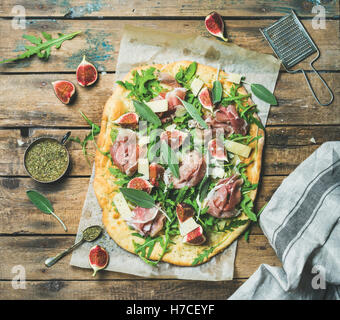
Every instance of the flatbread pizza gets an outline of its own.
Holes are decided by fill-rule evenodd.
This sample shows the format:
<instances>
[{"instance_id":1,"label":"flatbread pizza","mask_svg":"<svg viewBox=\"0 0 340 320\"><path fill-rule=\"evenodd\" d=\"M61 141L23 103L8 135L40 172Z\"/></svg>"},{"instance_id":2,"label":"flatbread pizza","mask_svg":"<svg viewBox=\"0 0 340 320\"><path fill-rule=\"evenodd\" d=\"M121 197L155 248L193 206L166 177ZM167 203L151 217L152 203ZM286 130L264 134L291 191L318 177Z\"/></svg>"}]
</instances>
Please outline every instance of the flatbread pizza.
<instances>
[{"instance_id":1,"label":"flatbread pizza","mask_svg":"<svg viewBox=\"0 0 340 320\"><path fill-rule=\"evenodd\" d=\"M257 221L253 206L260 176L262 153L264 142L264 129L257 115L257 110L242 83L241 76L221 71L215 68L190 61L180 61L168 64L140 66L130 71L123 80L118 82L111 97L107 101L103 112L95 162L94 190L103 212L103 223L110 237L122 248L137 255L147 263L155 265L160 261L182 266L192 266L204 263L227 247L245 231L251 221Z\"/></svg>"}]
</instances>

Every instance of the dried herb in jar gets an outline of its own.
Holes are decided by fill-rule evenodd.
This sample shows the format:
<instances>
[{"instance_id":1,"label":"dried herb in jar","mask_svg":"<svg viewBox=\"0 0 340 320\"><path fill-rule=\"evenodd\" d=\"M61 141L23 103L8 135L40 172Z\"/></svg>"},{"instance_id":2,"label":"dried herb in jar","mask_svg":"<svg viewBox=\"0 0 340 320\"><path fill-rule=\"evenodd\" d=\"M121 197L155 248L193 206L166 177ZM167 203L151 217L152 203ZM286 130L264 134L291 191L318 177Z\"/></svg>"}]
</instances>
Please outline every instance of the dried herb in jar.
<instances>
[{"instance_id":1,"label":"dried herb in jar","mask_svg":"<svg viewBox=\"0 0 340 320\"><path fill-rule=\"evenodd\" d=\"M39 181L46 182L53 181L59 178L63 175L67 168L69 162L66 148L57 141L50 139L44 139L34 144L28 151L26 155L25 162L26 169L30 173L32 177Z\"/></svg>"}]
</instances>

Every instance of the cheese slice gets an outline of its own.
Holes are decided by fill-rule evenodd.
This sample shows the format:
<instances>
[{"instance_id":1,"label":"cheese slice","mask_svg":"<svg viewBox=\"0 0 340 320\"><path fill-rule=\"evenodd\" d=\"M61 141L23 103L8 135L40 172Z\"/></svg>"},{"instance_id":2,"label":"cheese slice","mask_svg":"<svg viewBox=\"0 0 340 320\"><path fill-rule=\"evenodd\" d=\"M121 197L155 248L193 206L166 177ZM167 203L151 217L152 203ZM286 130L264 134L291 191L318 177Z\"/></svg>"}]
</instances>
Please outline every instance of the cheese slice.
<instances>
[{"instance_id":1,"label":"cheese slice","mask_svg":"<svg viewBox=\"0 0 340 320\"><path fill-rule=\"evenodd\" d=\"M113 202L120 215L124 220L128 220L132 217L132 213L128 205L128 204L123 195L121 192L118 192L115 196L114 195Z\"/></svg>"},{"instance_id":2,"label":"cheese slice","mask_svg":"<svg viewBox=\"0 0 340 320\"><path fill-rule=\"evenodd\" d=\"M190 86L193 94L196 96L197 96L204 84L204 83L201 79L197 78L195 78L192 82Z\"/></svg>"},{"instance_id":3,"label":"cheese slice","mask_svg":"<svg viewBox=\"0 0 340 320\"><path fill-rule=\"evenodd\" d=\"M225 146L228 151L246 158L248 158L250 153L252 149L249 146L232 141L226 140L225 145Z\"/></svg>"},{"instance_id":4,"label":"cheese slice","mask_svg":"<svg viewBox=\"0 0 340 320\"><path fill-rule=\"evenodd\" d=\"M163 112L168 111L168 101L166 99L162 99L160 100L156 100L148 102L146 102L146 106L147 104L153 112Z\"/></svg>"},{"instance_id":5,"label":"cheese slice","mask_svg":"<svg viewBox=\"0 0 340 320\"><path fill-rule=\"evenodd\" d=\"M148 158L142 158L138 159L138 173L142 174L144 179L149 180L149 163Z\"/></svg>"},{"instance_id":6,"label":"cheese slice","mask_svg":"<svg viewBox=\"0 0 340 320\"><path fill-rule=\"evenodd\" d=\"M197 224L193 217L191 217L180 224L179 228L181 236L185 236L186 235L200 226L201 225Z\"/></svg>"},{"instance_id":7,"label":"cheese slice","mask_svg":"<svg viewBox=\"0 0 340 320\"><path fill-rule=\"evenodd\" d=\"M229 73L226 78L227 81L232 82L238 84L241 82L242 75L233 73Z\"/></svg>"}]
</instances>

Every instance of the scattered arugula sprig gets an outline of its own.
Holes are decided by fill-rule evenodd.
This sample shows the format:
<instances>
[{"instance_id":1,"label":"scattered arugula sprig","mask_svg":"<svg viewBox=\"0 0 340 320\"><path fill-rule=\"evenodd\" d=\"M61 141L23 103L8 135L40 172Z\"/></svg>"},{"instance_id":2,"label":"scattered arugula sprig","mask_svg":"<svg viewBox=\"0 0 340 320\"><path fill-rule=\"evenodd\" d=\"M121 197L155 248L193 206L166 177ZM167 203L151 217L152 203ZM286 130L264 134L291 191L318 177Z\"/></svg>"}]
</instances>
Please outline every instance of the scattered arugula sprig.
<instances>
[{"instance_id":1,"label":"scattered arugula sprig","mask_svg":"<svg viewBox=\"0 0 340 320\"><path fill-rule=\"evenodd\" d=\"M87 123L91 126L91 130L86 136L83 141L78 137L70 137L69 140L80 144L82 148L82 152L86 159L89 165L90 165L90 162L88 158L87 147L88 140L89 141L94 141L95 143L94 137L100 133L100 127L91 120L81 111L80 112L81 115ZM108 157L108 154L104 154L107 155Z\"/></svg>"},{"instance_id":2,"label":"scattered arugula sprig","mask_svg":"<svg viewBox=\"0 0 340 320\"><path fill-rule=\"evenodd\" d=\"M25 45L26 51L14 58L7 59L0 61L0 64L7 63L22 59L28 58L35 54L41 59L47 60L51 53L51 49L54 45L56 49L59 49L64 41L70 40L80 33L82 31L73 32L75 33L66 34L58 33L59 38L53 39L52 35L47 33L43 31L42 34L43 38L46 40L45 42L39 37L32 35L28 35L24 34L22 37L32 43L35 46L29 45Z\"/></svg>"}]
</instances>

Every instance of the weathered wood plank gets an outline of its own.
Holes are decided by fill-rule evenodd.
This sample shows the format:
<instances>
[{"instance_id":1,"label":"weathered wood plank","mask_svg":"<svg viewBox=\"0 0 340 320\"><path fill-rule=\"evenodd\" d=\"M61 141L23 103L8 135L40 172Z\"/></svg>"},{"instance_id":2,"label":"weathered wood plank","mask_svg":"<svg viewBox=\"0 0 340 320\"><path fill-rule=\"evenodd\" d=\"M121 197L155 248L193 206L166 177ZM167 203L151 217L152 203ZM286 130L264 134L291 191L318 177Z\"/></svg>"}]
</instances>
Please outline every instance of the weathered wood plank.
<instances>
[{"instance_id":1,"label":"weathered wood plank","mask_svg":"<svg viewBox=\"0 0 340 320\"><path fill-rule=\"evenodd\" d=\"M208 1L198 0L200 1L184 0L178 1L164 0L160 1L154 0L149 1L127 0L85 0L77 1L73 0L63 1L58 1L42 0L38 2L33 2L25 0L18 0L14 3L25 7L27 16L46 16L76 18L79 17L94 17L98 16L109 17L146 17L163 16L167 17L176 16L204 16L213 11L217 11L224 16L245 16L249 17L278 16L288 14L292 8L301 16L308 17L314 16L312 9L316 2L307 0L299 1L290 0L286 1L265 0L257 1L246 0L240 1L226 0ZM321 1L326 11L327 17L333 17L339 14L338 4L337 1ZM16 14L12 10L14 5L12 0L3 0L0 5L0 16L13 16Z\"/></svg>"},{"instance_id":2,"label":"weathered wood plank","mask_svg":"<svg viewBox=\"0 0 340 320\"><path fill-rule=\"evenodd\" d=\"M62 227L53 217L42 213L32 205L26 195L26 190L33 189L37 190L47 196L52 203L55 211L68 227L68 234L76 234L84 201L87 193L89 178L69 178L62 182L52 185L41 185L28 178L0 178L0 234L26 235L33 234L64 234ZM272 176L268 177L264 176L262 180L259 193L256 202L257 209L261 208L265 203L269 201L272 195L284 178L284 176ZM261 233L260 229L255 229L253 233Z\"/></svg>"},{"instance_id":3,"label":"weathered wood plank","mask_svg":"<svg viewBox=\"0 0 340 320\"><path fill-rule=\"evenodd\" d=\"M225 300L230 296L243 284L245 280L238 280L218 282L191 281L175 280L165 280L117 281L65 281L56 279L52 279L47 281L26 281L26 289L21 290L12 288L11 281L0 281L0 295L1 299L12 300L65 300L136 300L140 299L145 300L165 300L169 299L176 300Z\"/></svg>"},{"instance_id":4,"label":"weathered wood plank","mask_svg":"<svg viewBox=\"0 0 340 320\"><path fill-rule=\"evenodd\" d=\"M300 163L305 159L321 144L327 141L336 140L340 140L340 126L288 127L278 127L267 127L266 136L266 145L264 153L264 158L263 175L287 175ZM68 129L40 129L29 129L29 137L22 137L19 129L10 129L0 130L0 148L2 155L0 162L0 175L5 176L27 176L23 163L24 152L29 144L39 137L48 136L61 139ZM71 158L71 166L68 175L73 177L82 176L90 176L92 165L87 162L79 144L74 142L68 142L67 146L70 152ZM88 129L75 129L71 130L73 137L79 136L82 139L91 131ZM92 162L95 149L94 143L90 141L87 148L89 161ZM310 140L315 138L315 144Z\"/></svg>"},{"instance_id":5,"label":"weathered wood plank","mask_svg":"<svg viewBox=\"0 0 340 320\"><path fill-rule=\"evenodd\" d=\"M101 71L114 71L117 61L117 57L123 28L125 24L170 31L176 33L193 33L211 37L205 28L204 19L199 21L193 20L144 20L140 21L132 20L127 21L107 20L98 21L74 20L30 19L26 20L26 29L13 29L9 19L0 19L0 37L8 39L0 44L0 59L14 57L22 51L27 41L22 38L22 33L40 35L41 31L49 32L56 36L57 32L68 33L82 30L82 33L70 41L65 41L59 50L53 49L51 56L47 62L42 61L36 57L34 57L13 63L0 65L0 72L51 72L74 71L81 60L84 53ZM340 41L338 35L338 21L326 20L326 29L313 29L311 20L304 20L303 23L322 53L315 65L318 70L338 70L340 66L340 61L338 53L340 48ZM273 54L271 49L258 29L271 25L275 20L254 20L250 24L248 20L225 20L229 39L234 43L242 47L262 53ZM309 70L310 66L307 62L300 65ZM179 59L185 59L185 55Z\"/></svg>"},{"instance_id":6,"label":"weathered wood plank","mask_svg":"<svg viewBox=\"0 0 340 320\"><path fill-rule=\"evenodd\" d=\"M27 280L45 280L52 279L75 280L92 280L92 270L69 266L71 254L61 260L51 268L45 267L44 262L47 258L55 255L70 246L74 243L74 237L39 237L27 236L15 237L0 237L1 257L0 280L10 280L14 276L11 272L12 267L16 265L21 265L25 268ZM258 267L262 263L266 263L272 265L281 265L279 261L264 235L253 235L250 242L246 243L243 239L239 240L235 264L234 278L236 279L249 277ZM131 275L106 271L98 273L97 280L136 279L142 279L144 278ZM112 260L116 257L110 257Z\"/></svg>"},{"instance_id":7,"label":"weathered wood plank","mask_svg":"<svg viewBox=\"0 0 340 320\"><path fill-rule=\"evenodd\" d=\"M84 88L77 86L77 96L73 104L69 106L63 105L54 94L51 82L57 80L63 79L75 82L75 76L71 74L27 74L23 75L0 75L0 127L40 126L47 127L74 127L79 126L83 127L85 123L78 111L81 110L96 123L100 123L103 107L106 101L111 94L114 80L114 74L101 74L97 84L89 88ZM275 92L279 105L271 107L267 125L326 125L330 124L335 125L340 125L340 108L335 107L340 104L340 73L324 73L323 76L333 90L335 97L334 102L329 107L321 107L316 103L309 90L302 74L294 74L280 73ZM323 102L329 98L320 81L317 83L313 81L317 93L318 93Z\"/></svg>"}]
</instances>

